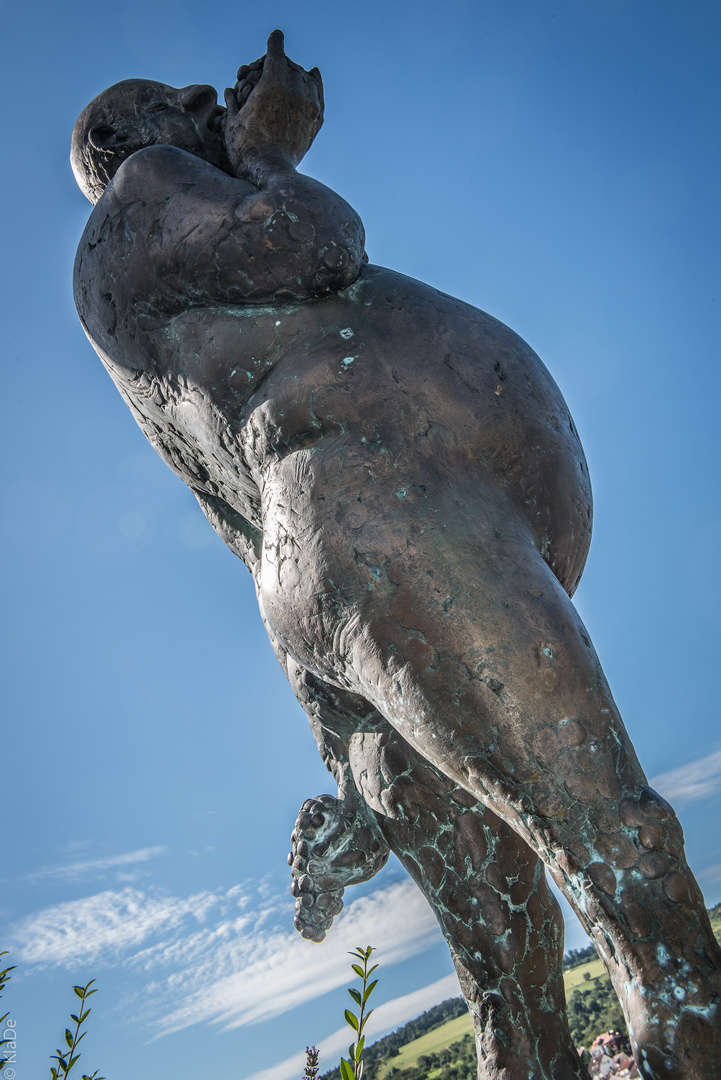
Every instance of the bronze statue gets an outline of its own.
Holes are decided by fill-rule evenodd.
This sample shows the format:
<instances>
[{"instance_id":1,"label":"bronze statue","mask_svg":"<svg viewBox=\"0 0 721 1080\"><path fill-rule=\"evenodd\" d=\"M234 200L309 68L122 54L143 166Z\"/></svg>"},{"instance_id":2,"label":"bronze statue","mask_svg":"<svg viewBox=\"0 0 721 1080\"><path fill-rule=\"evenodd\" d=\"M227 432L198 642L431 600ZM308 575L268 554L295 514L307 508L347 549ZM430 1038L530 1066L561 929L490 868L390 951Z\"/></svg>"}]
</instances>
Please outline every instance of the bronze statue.
<instances>
[{"instance_id":1,"label":"bronze statue","mask_svg":"<svg viewBox=\"0 0 721 1080\"><path fill-rule=\"evenodd\" d=\"M481 1079L561 1080L582 1075L566 1022L562 975L563 930L559 909L545 882L544 865L567 897L598 948L625 1010L639 1067L648 1080L717 1080L721 1070L721 958L698 887L685 861L682 831L670 806L647 784L584 626L570 601L584 567L591 531L591 494L584 454L564 400L540 359L515 333L488 315L414 280L367 263L362 222L336 193L295 170L323 123L322 79L286 59L278 30L264 58L242 69L222 109L211 86L176 88L137 79L111 86L84 110L74 130L72 157L76 178L95 206L79 247L75 273L76 307L89 338L152 445L193 491L215 530L251 570L270 640L302 706L340 793L304 803L291 839L297 928L319 941L342 906L342 887L371 877L393 849L432 904L451 949L475 1027Z\"/></svg>"}]
</instances>

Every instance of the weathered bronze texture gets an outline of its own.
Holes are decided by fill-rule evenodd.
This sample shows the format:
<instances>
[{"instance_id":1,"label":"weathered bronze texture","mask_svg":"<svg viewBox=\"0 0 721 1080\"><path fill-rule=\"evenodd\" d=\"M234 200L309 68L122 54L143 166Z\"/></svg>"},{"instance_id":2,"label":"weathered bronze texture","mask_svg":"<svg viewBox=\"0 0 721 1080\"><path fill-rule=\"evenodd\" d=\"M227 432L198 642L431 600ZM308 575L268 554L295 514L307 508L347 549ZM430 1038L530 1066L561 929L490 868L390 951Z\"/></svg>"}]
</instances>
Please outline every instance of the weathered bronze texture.
<instances>
[{"instance_id":1,"label":"weathered bronze texture","mask_svg":"<svg viewBox=\"0 0 721 1080\"><path fill-rule=\"evenodd\" d=\"M88 336L151 444L193 491L214 528L252 572L270 640L302 706L340 793L304 803L291 840L296 925L306 937L322 941L348 884L369 878L394 850L429 900L450 946L476 1029L480 1076L486 1080L562 1080L582 1073L566 1022L562 977L563 922L544 875L544 864L591 935L625 1009L640 1069L647 1078L714 1080L721 1074L721 959L698 887L685 861L681 828L670 806L648 786L586 631L570 601L584 567L591 533L591 493L583 451L563 397L538 357L515 333L485 313L393 271L367 264L361 220L341 197L295 170L322 124L322 80L287 60L277 30L263 59L241 69L223 110L208 85L176 89L139 79L117 84L90 103L75 127L72 155L77 180L95 206L79 247L75 273L76 306Z\"/></svg>"}]
</instances>

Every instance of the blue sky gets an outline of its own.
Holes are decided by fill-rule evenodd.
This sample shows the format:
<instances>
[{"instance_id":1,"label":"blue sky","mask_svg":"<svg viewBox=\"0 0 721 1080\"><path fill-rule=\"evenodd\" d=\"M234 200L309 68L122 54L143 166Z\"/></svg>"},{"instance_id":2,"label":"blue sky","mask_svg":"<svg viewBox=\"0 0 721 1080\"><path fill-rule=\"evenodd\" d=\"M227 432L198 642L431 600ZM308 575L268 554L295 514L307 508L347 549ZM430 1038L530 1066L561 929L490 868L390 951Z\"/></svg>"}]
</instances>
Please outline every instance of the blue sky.
<instances>
[{"instance_id":1,"label":"blue sky","mask_svg":"<svg viewBox=\"0 0 721 1080\"><path fill-rule=\"evenodd\" d=\"M39 1076L62 1034L72 983L96 977L100 988L81 1064L109 1076L284 1080L301 1073L296 1056L309 1041L323 1044L325 1067L339 1050L348 947L369 942L379 948L377 1035L456 991L449 956L425 904L396 863L358 891L322 947L304 942L293 932L285 853L299 803L333 787L261 628L249 575L213 534L190 494L148 447L81 332L71 298L71 260L90 207L75 186L67 159L71 127L86 101L118 79L142 75L175 84L232 84L237 66L262 54L268 31L280 25L291 57L325 75L328 119L303 168L348 198L365 220L370 258L461 297L511 324L542 356L569 402L588 456L597 509L594 542L577 599L647 773L679 808L692 862L710 904L721 900L721 740L716 689L720 630L719 379L718 6L701 0L448 0L443 4L369 1L352 7L329 2L191 5L183 0L4 5L2 335L5 400L3 431L3 794L0 941L19 968L5 998L18 1030L17 1076ZM570 922L566 944L583 945L583 934Z\"/></svg>"}]
</instances>

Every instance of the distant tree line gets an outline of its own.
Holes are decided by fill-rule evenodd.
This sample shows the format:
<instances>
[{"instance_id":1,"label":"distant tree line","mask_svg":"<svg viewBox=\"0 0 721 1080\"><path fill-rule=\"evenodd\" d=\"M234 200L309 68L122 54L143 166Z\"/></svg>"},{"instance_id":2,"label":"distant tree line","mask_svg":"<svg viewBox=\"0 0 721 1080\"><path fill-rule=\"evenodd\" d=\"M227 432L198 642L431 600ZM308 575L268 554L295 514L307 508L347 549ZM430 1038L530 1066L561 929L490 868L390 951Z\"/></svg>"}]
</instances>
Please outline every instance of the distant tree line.
<instances>
[{"instance_id":1,"label":"distant tree line","mask_svg":"<svg viewBox=\"0 0 721 1080\"><path fill-rule=\"evenodd\" d=\"M478 1062L474 1037L467 1033L462 1039L448 1047L430 1054L420 1056L416 1065L400 1070L393 1068L389 1070L388 1077L396 1077L400 1080L424 1080L431 1075L447 1080L477 1080L478 1072Z\"/></svg>"},{"instance_id":2,"label":"distant tree line","mask_svg":"<svg viewBox=\"0 0 721 1080\"><path fill-rule=\"evenodd\" d=\"M376 1072L381 1063L394 1056L408 1043L449 1021L467 1013L466 1001L461 997L447 1000L425 1012L415 1019L402 1026L392 1033L365 1048L364 1053L364 1080L376 1080ZM335 1068L322 1075L321 1080L340 1080L340 1068ZM410 1070L403 1070L404 1080L408 1076L410 1080Z\"/></svg>"},{"instance_id":3,"label":"distant tree line","mask_svg":"<svg viewBox=\"0 0 721 1080\"><path fill-rule=\"evenodd\" d=\"M567 1002L569 1026L572 1040L577 1049L583 1047L589 1049L594 1039L599 1035L608 1031L619 1031L626 1036L626 1052L630 1053L630 1044L626 1025L621 1006L608 977L605 973L585 986L576 987Z\"/></svg>"},{"instance_id":4,"label":"distant tree line","mask_svg":"<svg viewBox=\"0 0 721 1080\"><path fill-rule=\"evenodd\" d=\"M575 1046L588 1048L599 1034L613 1030L628 1034L621 1007L606 973L586 984L576 987L568 995L568 1014L570 1031ZM364 1080L376 1080L380 1066L397 1055L404 1045L468 1011L463 997L449 999L364 1049ZM477 1062L474 1038L467 1034L461 1040L442 1050L420 1057L415 1065L400 1070L391 1066L387 1074L388 1078L396 1076L398 1080L426 1080L430 1076L441 1077L445 1080L477 1080ZM594 945L585 948L570 950L564 955L563 970L567 971L597 957ZM716 937L721 941L721 903L708 911ZM325 1073L320 1080L340 1080L340 1072L338 1067Z\"/></svg>"}]
</instances>

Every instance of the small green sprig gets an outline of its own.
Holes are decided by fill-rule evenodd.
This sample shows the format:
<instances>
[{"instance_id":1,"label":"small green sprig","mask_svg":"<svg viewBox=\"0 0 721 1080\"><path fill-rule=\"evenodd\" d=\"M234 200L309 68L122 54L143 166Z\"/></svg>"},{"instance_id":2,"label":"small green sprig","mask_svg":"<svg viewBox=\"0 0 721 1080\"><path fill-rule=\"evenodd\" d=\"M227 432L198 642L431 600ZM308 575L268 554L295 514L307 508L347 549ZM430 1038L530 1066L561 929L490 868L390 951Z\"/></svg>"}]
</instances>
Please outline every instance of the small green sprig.
<instances>
[{"instance_id":1,"label":"small green sprig","mask_svg":"<svg viewBox=\"0 0 721 1080\"><path fill-rule=\"evenodd\" d=\"M3 990L10 979L10 971L14 970L14 966L10 966L0 971L0 994ZM0 1061L0 1073L7 1063L9 1059L1 1056ZM0 1026L3 1025L11 1013L8 1012L0 1018ZM12 1040L9 1039L0 1039L0 1048ZM0 957L7 955L6 951L0 952Z\"/></svg>"},{"instance_id":2,"label":"small green sprig","mask_svg":"<svg viewBox=\"0 0 721 1080\"><path fill-rule=\"evenodd\" d=\"M377 984L378 980L369 983L368 980L379 965L368 968L368 963L374 948L368 946L367 948L357 947L356 951L348 953L360 960L362 964L352 963L352 969L362 982L362 987L360 991L354 988L349 988L348 993L359 1009L358 1017L348 1008L344 1014L346 1021L356 1034L356 1040L349 1048L349 1059L341 1058L340 1067L342 1080L361 1080L363 1069L363 1053L365 1042L364 1027L374 1010L365 1011L366 1004Z\"/></svg>"},{"instance_id":3,"label":"small green sprig","mask_svg":"<svg viewBox=\"0 0 721 1080\"><path fill-rule=\"evenodd\" d=\"M90 1008L85 1008L87 999L95 993L97 989L89 989L96 980L92 980L84 986L73 986L74 993L80 1000L80 1006L77 1014L71 1014L71 1019L75 1024L74 1033L69 1029L65 1029L65 1042L68 1050L58 1049L55 1055L51 1055L51 1060L56 1061L58 1065L50 1067L52 1080L62 1080L68 1075L75 1065L80 1055L75 1051L87 1032L80 1030L90 1014ZM83 1074L82 1080L105 1080L96 1071L90 1076Z\"/></svg>"}]
</instances>

